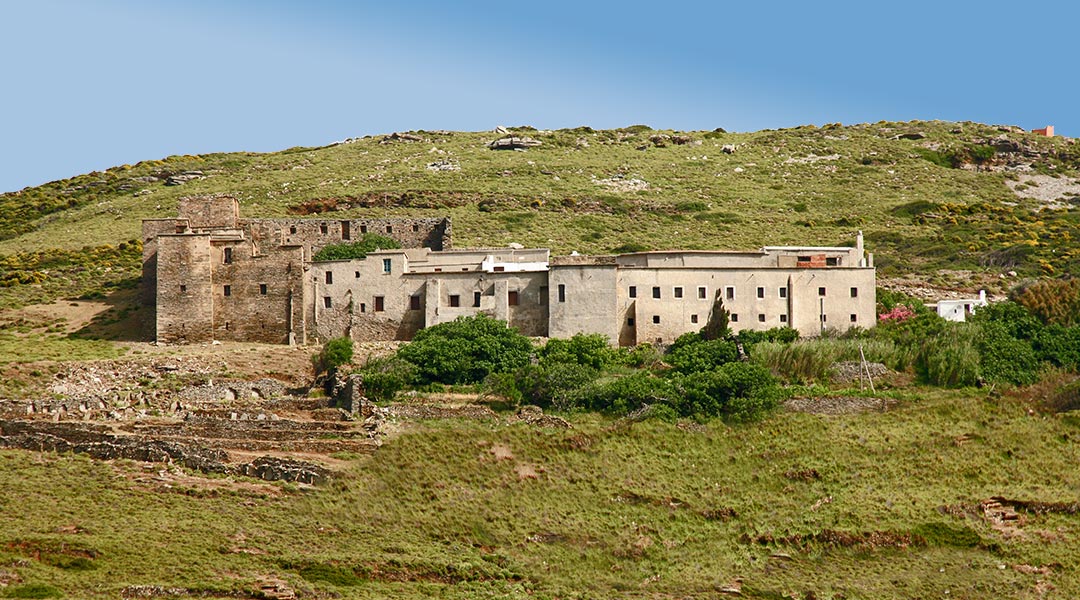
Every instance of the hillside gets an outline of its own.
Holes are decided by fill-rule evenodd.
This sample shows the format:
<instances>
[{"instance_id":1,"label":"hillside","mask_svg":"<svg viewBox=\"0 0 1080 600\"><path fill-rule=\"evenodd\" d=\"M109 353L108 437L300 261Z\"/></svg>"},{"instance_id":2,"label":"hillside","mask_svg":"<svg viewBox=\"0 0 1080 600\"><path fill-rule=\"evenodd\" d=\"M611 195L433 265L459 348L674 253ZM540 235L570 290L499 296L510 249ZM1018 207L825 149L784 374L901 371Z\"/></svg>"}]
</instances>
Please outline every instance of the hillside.
<instances>
[{"instance_id":1,"label":"hillside","mask_svg":"<svg viewBox=\"0 0 1080 600\"><path fill-rule=\"evenodd\" d=\"M503 135L490 132L418 132L361 138L319 148L296 148L269 154L237 153L171 157L122 166L0 196L0 282L0 303L9 306L103 292L102 284L131 286L137 261L140 218L175 215L177 197L224 192L238 196L243 216L416 214L452 216L456 246L500 246L512 242L551 248L555 252L603 253L646 248L748 248L784 244L850 245L857 230L864 230L883 277L913 276L938 287L1004 286L996 280L1001 272L1038 275L1078 270L1080 241L1069 232L1080 220L1080 150L1071 139L1038 137L1012 127L940 122L813 126L747 133L654 131L642 125L604 132L586 128L542 132L523 126L510 131L542 142L524 151L494 151L486 145Z\"/></svg>"}]
</instances>

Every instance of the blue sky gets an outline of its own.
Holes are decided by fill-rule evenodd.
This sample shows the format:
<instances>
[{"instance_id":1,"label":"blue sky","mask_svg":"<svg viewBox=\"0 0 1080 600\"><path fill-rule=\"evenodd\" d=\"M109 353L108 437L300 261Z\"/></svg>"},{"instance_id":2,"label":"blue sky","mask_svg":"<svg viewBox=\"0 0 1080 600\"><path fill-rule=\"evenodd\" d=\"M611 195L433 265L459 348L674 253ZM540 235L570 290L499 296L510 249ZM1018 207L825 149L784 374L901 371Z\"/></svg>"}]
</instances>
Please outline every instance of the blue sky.
<instances>
[{"instance_id":1,"label":"blue sky","mask_svg":"<svg viewBox=\"0 0 1080 600\"><path fill-rule=\"evenodd\" d=\"M924 119L964 120L1038 127L1053 123L1061 135L1079 136L1077 46L1073 38L1080 7L1070 2L925 1L891 2L634 2L543 1L412 2L141 0L0 0L0 191L9 191L98 169L176 154L228 151L268 151L406 129L485 130L501 125L617 127L643 123L658 128L752 130L816 123Z\"/></svg>"}]
</instances>

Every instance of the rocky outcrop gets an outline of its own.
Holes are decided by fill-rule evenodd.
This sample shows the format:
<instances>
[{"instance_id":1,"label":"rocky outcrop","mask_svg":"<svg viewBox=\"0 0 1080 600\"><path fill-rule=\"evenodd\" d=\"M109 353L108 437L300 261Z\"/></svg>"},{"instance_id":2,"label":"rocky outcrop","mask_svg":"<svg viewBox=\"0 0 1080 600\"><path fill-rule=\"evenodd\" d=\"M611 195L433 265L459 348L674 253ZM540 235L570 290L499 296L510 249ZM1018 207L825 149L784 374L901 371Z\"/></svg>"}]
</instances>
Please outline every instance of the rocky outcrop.
<instances>
[{"instance_id":1,"label":"rocky outcrop","mask_svg":"<svg viewBox=\"0 0 1080 600\"><path fill-rule=\"evenodd\" d=\"M486 145L493 150L509 150L526 149L530 147L537 147L543 144L541 141L529 137L507 136L491 141Z\"/></svg>"}]
</instances>

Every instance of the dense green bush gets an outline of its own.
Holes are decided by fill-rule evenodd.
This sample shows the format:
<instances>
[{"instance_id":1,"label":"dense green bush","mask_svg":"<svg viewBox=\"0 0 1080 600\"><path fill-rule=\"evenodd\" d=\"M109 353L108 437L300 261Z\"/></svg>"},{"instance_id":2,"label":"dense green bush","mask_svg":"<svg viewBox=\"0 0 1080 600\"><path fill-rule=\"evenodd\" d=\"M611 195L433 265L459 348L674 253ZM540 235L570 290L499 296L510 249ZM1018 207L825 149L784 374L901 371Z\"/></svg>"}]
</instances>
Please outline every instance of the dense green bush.
<instances>
[{"instance_id":1,"label":"dense green bush","mask_svg":"<svg viewBox=\"0 0 1080 600\"><path fill-rule=\"evenodd\" d=\"M618 353L611 347L608 339L600 334L585 334L579 333L568 339L551 339L539 352L541 363L569 363L581 365L596 369L602 369L610 365L616 360Z\"/></svg>"},{"instance_id":2,"label":"dense green bush","mask_svg":"<svg viewBox=\"0 0 1080 600\"><path fill-rule=\"evenodd\" d=\"M790 327L778 327L763 331L746 329L739 332L736 337L747 349L748 353L750 347L754 344L765 342L792 343L798 340L800 336L798 330Z\"/></svg>"},{"instance_id":3,"label":"dense green bush","mask_svg":"<svg viewBox=\"0 0 1080 600\"><path fill-rule=\"evenodd\" d=\"M677 377L673 382L679 392L673 406L681 416L719 416L728 420L745 421L758 419L777 405L783 394L778 382L764 366L745 362L730 362L710 372Z\"/></svg>"},{"instance_id":4,"label":"dense green bush","mask_svg":"<svg viewBox=\"0 0 1080 600\"><path fill-rule=\"evenodd\" d=\"M352 339L345 337L341 337L330 340L324 344L319 356L319 363L323 370L334 370L343 365L348 363L352 360L354 351L353 343Z\"/></svg>"},{"instance_id":5,"label":"dense green bush","mask_svg":"<svg viewBox=\"0 0 1080 600\"><path fill-rule=\"evenodd\" d=\"M1056 366L1074 370L1080 369L1080 326L1070 327L1063 327L1059 325L1049 325L1037 333L1032 343L1039 359L1047 361Z\"/></svg>"},{"instance_id":6,"label":"dense green bush","mask_svg":"<svg viewBox=\"0 0 1080 600\"><path fill-rule=\"evenodd\" d=\"M396 393L406 387L416 379L417 367L410 362L395 356L369 360L360 371L365 396L375 401L387 401L392 400Z\"/></svg>"},{"instance_id":7,"label":"dense green bush","mask_svg":"<svg viewBox=\"0 0 1080 600\"><path fill-rule=\"evenodd\" d=\"M720 339L705 341L698 333L689 333L679 337L668 351L665 359L677 373L684 374L700 373L710 371L726 363L732 362L738 358L738 352L736 344L731 341Z\"/></svg>"},{"instance_id":8,"label":"dense green bush","mask_svg":"<svg viewBox=\"0 0 1080 600\"><path fill-rule=\"evenodd\" d=\"M1044 327L1041 321L1021 304L1011 301L1005 301L990 304L984 307L980 307L970 318L970 322L977 324L993 323L1003 328L1008 336L1020 340L1033 340Z\"/></svg>"},{"instance_id":9,"label":"dense green bush","mask_svg":"<svg viewBox=\"0 0 1080 600\"><path fill-rule=\"evenodd\" d=\"M1030 342L1025 339L1018 339L1010 334L1010 326L1000 322L986 322L977 325L977 347L980 357L980 371L984 379L990 382L1010 383L1017 385L1028 385L1038 380L1039 361Z\"/></svg>"},{"instance_id":10,"label":"dense green bush","mask_svg":"<svg viewBox=\"0 0 1080 600\"><path fill-rule=\"evenodd\" d=\"M461 384L482 382L490 373L511 372L529 363L533 350L530 340L504 322L482 315L470 317L460 317L453 321L439 324L420 330L411 342L400 349L397 356L417 366L417 380L422 383L432 383Z\"/></svg>"},{"instance_id":11,"label":"dense green bush","mask_svg":"<svg viewBox=\"0 0 1080 600\"><path fill-rule=\"evenodd\" d=\"M576 403L576 399L583 389L597 378L599 371L589 366L572 362L543 362L524 366L513 374L513 386L520 396L520 400L546 408L551 407L561 410L569 409Z\"/></svg>"},{"instance_id":12,"label":"dense green bush","mask_svg":"<svg viewBox=\"0 0 1080 600\"><path fill-rule=\"evenodd\" d=\"M631 375L596 382L582 390L578 396L577 404L587 409L619 415L625 415L646 405L662 404L670 406L675 404L679 393L669 381L644 371L640 371Z\"/></svg>"},{"instance_id":13,"label":"dense green bush","mask_svg":"<svg viewBox=\"0 0 1080 600\"><path fill-rule=\"evenodd\" d=\"M378 250L398 249L402 246L395 240L391 238L372 233L366 233L356 242L345 244L333 244L323 247L312 257L313 261L364 259L368 253Z\"/></svg>"}]
</instances>

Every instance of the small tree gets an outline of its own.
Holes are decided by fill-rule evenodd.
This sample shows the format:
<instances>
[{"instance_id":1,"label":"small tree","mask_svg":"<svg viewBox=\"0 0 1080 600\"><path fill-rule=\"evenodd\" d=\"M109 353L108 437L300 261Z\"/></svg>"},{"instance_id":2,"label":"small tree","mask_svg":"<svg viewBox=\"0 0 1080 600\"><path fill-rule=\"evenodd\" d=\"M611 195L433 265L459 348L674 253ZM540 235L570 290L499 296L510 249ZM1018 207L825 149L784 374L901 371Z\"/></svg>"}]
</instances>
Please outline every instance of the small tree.
<instances>
[{"instance_id":1,"label":"small tree","mask_svg":"<svg viewBox=\"0 0 1080 600\"><path fill-rule=\"evenodd\" d=\"M453 321L439 324L420 330L411 342L398 350L398 356L416 365L418 369L417 378L424 383L436 382L450 384L479 383L492 373L513 371L528 363L533 352L532 345L528 337L507 326L506 322L483 315L471 317L460 317Z\"/></svg>"},{"instance_id":2,"label":"small tree","mask_svg":"<svg viewBox=\"0 0 1080 600\"><path fill-rule=\"evenodd\" d=\"M340 337L329 340L325 343L322 350L319 355L319 364L321 369L332 373L341 366L348 363L352 360L354 352L353 342L351 338L345 337Z\"/></svg>"},{"instance_id":3,"label":"small tree","mask_svg":"<svg viewBox=\"0 0 1080 600\"><path fill-rule=\"evenodd\" d=\"M730 336L731 332L729 327L730 313L723 305L722 290L717 289L716 295L708 321L701 331L702 338L706 340L713 340L724 339Z\"/></svg>"}]
</instances>

